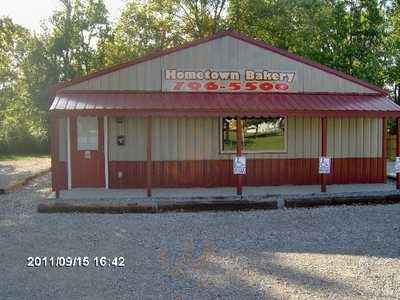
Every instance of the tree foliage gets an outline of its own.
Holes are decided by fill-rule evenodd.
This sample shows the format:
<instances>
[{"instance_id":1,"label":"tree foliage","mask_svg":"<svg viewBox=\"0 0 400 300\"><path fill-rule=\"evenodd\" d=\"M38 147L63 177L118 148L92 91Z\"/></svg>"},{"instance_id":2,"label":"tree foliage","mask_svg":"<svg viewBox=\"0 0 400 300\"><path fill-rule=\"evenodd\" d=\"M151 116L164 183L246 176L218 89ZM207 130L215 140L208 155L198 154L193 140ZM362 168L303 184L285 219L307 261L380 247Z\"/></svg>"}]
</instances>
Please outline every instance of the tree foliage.
<instances>
[{"instance_id":1,"label":"tree foliage","mask_svg":"<svg viewBox=\"0 0 400 300\"><path fill-rule=\"evenodd\" d=\"M10 150L14 150L17 146L26 146L20 149L27 149L27 147L40 147L41 141L44 136L43 131L45 127L41 126L39 117L40 111L34 107L27 91L26 79L23 72L21 72L21 65L25 60L28 54L28 49L26 41L29 41L31 37L30 32L18 25L13 23L11 19L7 18L1 18L0 21L0 151L4 152Z\"/></svg>"},{"instance_id":2,"label":"tree foliage","mask_svg":"<svg viewBox=\"0 0 400 300\"><path fill-rule=\"evenodd\" d=\"M0 18L0 152L11 151L33 151L47 149L47 113L52 95L50 91L51 86L61 81L71 79L102 67L104 63L97 53L97 44L108 31L108 24L107 11L102 0L61 0L62 8L54 13L48 22L44 24L42 32L37 35L32 34L26 29L14 23L8 18Z\"/></svg>"},{"instance_id":3,"label":"tree foliage","mask_svg":"<svg viewBox=\"0 0 400 300\"><path fill-rule=\"evenodd\" d=\"M226 0L149 0L144 2L139 0L130 0L126 4L117 23L108 36L99 46L99 52L101 56L105 58L106 65L123 62L150 52L179 45L186 41L196 38L207 36L220 30L223 28L223 23L222 14L225 8Z\"/></svg>"},{"instance_id":4,"label":"tree foliage","mask_svg":"<svg viewBox=\"0 0 400 300\"><path fill-rule=\"evenodd\" d=\"M386 81L387 83L395 85L395 84L400 85L400 0L395 0L397 1L393 1L393 6L389 9L388 16L388 37L385 44L385 49L388 53L387 62L388 67Z\"/></svg>"},{"instance_id":5,"label":"tree foliage","mask_svg":"<svg viewBox=\"0 0 400 300\"><path fill-rule=\"evenodd\" d=\"M333 0L329 1L321 0L282 0L278 1L270 0L261 1L255 0L237 0L231 1L228 11L229 27L268 42L277 47L282 48L317 61L349 74L378 85L383 85L384 81L385 49L384 42L386 37L385 2L376 0Z\"/></svg>"},{"instance_id":6,"label":"tree foliage","mask_svg":"<svg viewBox=\"0 0 400 300\"><path fill-rule=\"evenodd\" d=\"M96 45L98 41L104 39L109 30L108 13L104 4L103 0L61 0L62 5L62 9L55 11L51 18L48 28L44 28L43 38L48 47L48 52L50 61L59 67L59 76L58 81L67 80L87 73L104 65L96 53Z\"/></svg>"},{"instance_id":7,"label":"tree foliage","mask_svg":"<svg viewBox=\"0 0 400 300\"><path fill-rule=\"evenodd\" d=\"M174 5L173 1L148 1L144 4L137 0L127 2L118 21L106 39L101 41L99 45L99 51L102 57L104 57L107 65L123 62L128 60L145 54L157 50L178 45L184 42L184 39L180 36L179 25L174 23L174 19L172 13L174 9Z\"/></svg>"}]
</instances>

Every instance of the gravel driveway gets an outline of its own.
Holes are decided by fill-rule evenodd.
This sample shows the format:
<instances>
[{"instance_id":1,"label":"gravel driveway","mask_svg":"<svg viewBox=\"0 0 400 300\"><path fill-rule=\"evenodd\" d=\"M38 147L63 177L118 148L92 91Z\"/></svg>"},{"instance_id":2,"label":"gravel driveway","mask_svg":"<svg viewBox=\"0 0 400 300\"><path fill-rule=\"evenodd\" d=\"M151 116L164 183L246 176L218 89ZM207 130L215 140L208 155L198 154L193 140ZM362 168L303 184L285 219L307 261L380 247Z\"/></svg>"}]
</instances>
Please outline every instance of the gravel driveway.
<instances>
[{"instance_id":1,"label":"gravel driveway","mask_svg":"<svg viewBox=\"0 0 400 300\"><path fill-rule=\"evenodd\" d=\"M0 299L224 299L400 299L400 205L349 207L328 207L316 209L303 209L245 212L100 215L92 214L39 214L35 212L37 202L49 193L49 175L35 180L28 186L13 193L0 196ZM28 256L56 256L90 257L89 267L26 267ZM125 267L96 267L93 260L95 256L125 256Z\"/></svg>"}]
</instances>

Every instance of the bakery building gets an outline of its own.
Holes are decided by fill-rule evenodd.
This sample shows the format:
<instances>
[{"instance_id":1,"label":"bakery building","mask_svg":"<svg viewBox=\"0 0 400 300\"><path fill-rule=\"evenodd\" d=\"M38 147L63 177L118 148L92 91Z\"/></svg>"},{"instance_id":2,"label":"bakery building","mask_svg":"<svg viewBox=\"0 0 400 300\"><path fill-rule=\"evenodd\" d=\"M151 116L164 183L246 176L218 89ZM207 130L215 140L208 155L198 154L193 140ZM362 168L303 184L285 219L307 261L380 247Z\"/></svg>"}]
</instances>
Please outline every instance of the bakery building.
<instances>
[{"instance_id":1,"label":"bakery building","mask_svg":"<svg viewBox=\"0 0 400 300\"><path fill-rule=\"evenodd\" d=\"M150 197L152 188L236 187L238 195L247 186L296 185L320 185L323 192L329 184L382 183L386 181L386 118L400 116L400 107L390 100L385 90L322 65L234 32L222 32L207 38L196 40L183 46L154 53L59 85L50 109L52 170L53 190L58 191L77 188L134 189L145 189Z\"/></svg>"}]
</instances>

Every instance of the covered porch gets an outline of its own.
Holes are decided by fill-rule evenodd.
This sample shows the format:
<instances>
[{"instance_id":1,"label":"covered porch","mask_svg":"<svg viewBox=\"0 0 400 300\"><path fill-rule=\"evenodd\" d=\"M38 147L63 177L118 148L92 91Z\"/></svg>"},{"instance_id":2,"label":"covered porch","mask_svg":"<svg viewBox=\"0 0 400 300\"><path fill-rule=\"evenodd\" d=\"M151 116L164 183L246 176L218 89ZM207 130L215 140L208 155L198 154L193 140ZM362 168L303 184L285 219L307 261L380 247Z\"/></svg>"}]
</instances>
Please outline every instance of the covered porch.
<instances>
[{"instance_id":1,"label":"covered porch","mask_svg":"<svg viewBox=\"0 0 400 300\"><path fill-rule=\"evenodd\" d=\"M249 94L165 93L87 93L67 92L57 96L51 108L53 127L53 140L57 140L57 123L60 118L66 118L67 130L66 161L63 165L66 181L55 188L57 195L69 197L75 193L122 197L186 197L194 193L201 197L276 195L285 194L309 194L329 192L333 193L390 190L394 188L393 184L386 183L386 117L398 117L400 113L398 106L383 95L256 94ZM185 170L190 170L192 162L172 162L154 160L154 119L159 118L189 117L206 118L220 118L225 116L235 117L237 124L241 124L240 119L248 117L265 117L276 116L312 118L318 121L317 135L315 141L318 153L316 157L302 157L298 159L248 159L249 167L246 174L233 174L232 158L243 155L242 127L237 125L236 134L237 143L235 153L223 160L210 160L206 162L208 170L215 173L204 173L204 162L202 162L202 182L223 177L229 178L227 186L210 187L182 186L162 182L163 170L174 170L174 178L185 177L179 172L183 163ZM374 118L380 121L379 132L374 132L373 143L379 156L368 157L332 158L332 174L318 174L318 157L328 157L331 150L328 142L329 136L328 122L341 118ZM109 119L115 117L141 118L144 122L141 140L145 150L144 159L135 165L137 169L131 173L139 179L140 185L136 189L114 183L118 181L119 173L118 168L129 168L128 162L110 162ZM80 164L92 158L93 154L86 157L86 151L76 151L76 126L73 122L80 116L96 116L99 121L99 151L95 156L98 161L96 174L99 178L98 189L82 188L74 178L85 176L76 171ZM269 178L267 182L277 182L272 186L263 184L266 174L261 170L265 167L270 168ZM59 170L58 157L53 155L53 170L56 175ZM302 175L304 170L313 175L308 185ZM290 185L284 184L284 179L289 177L296 184ZM362 184L338 184L344 178L351 183L357 182ZM263 166L256 179L254 172L259 166ZM54 153L58 153L57 145L53 145ZM277 175L279 180L273 181ZM168 165L161 169L162 164ZM274 174L274 170L281 173ZM300 186L295 182L302 182Z\"/></svg>"}]
</instances>

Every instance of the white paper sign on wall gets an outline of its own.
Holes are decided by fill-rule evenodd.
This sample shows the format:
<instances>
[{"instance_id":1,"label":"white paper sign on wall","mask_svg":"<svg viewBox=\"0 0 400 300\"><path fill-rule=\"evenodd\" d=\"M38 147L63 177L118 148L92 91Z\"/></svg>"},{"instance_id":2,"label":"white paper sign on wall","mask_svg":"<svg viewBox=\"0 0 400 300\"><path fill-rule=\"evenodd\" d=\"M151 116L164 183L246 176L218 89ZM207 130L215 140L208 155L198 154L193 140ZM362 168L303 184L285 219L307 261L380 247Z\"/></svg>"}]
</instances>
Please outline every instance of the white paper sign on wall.
<instances>
[{"instance_id":1,"label":"white paper sign on wall","mask_svg":"<svg viewBox=\"0 0 400 300\"><path fill-rule=\"evenodd\" d=\"M331 162L331 158L329 157L322 157L322 155L319 159L319 174L330 174Z\"/></svg>"},{"instance_id":2,"label":"white paper sign on wall","mask_svg":"<svg viewBox=\"0 0 400 300\"><path fill-rule=\"evenodd\" d=\"M400 173L400 157L396 157L395 164L395 173Z\"/></svg>"},{"instance_id":3,"label":"white paper sign on wall","mask_svg":"<svg viewBox=\"0 0 400 300\"><path fill-rule=\"evenodd\" d=\"M235 156L233 159L233 174L238 175L242 175L246 174L246 157L244 156Z\"/></svg>"}]
</instances>

